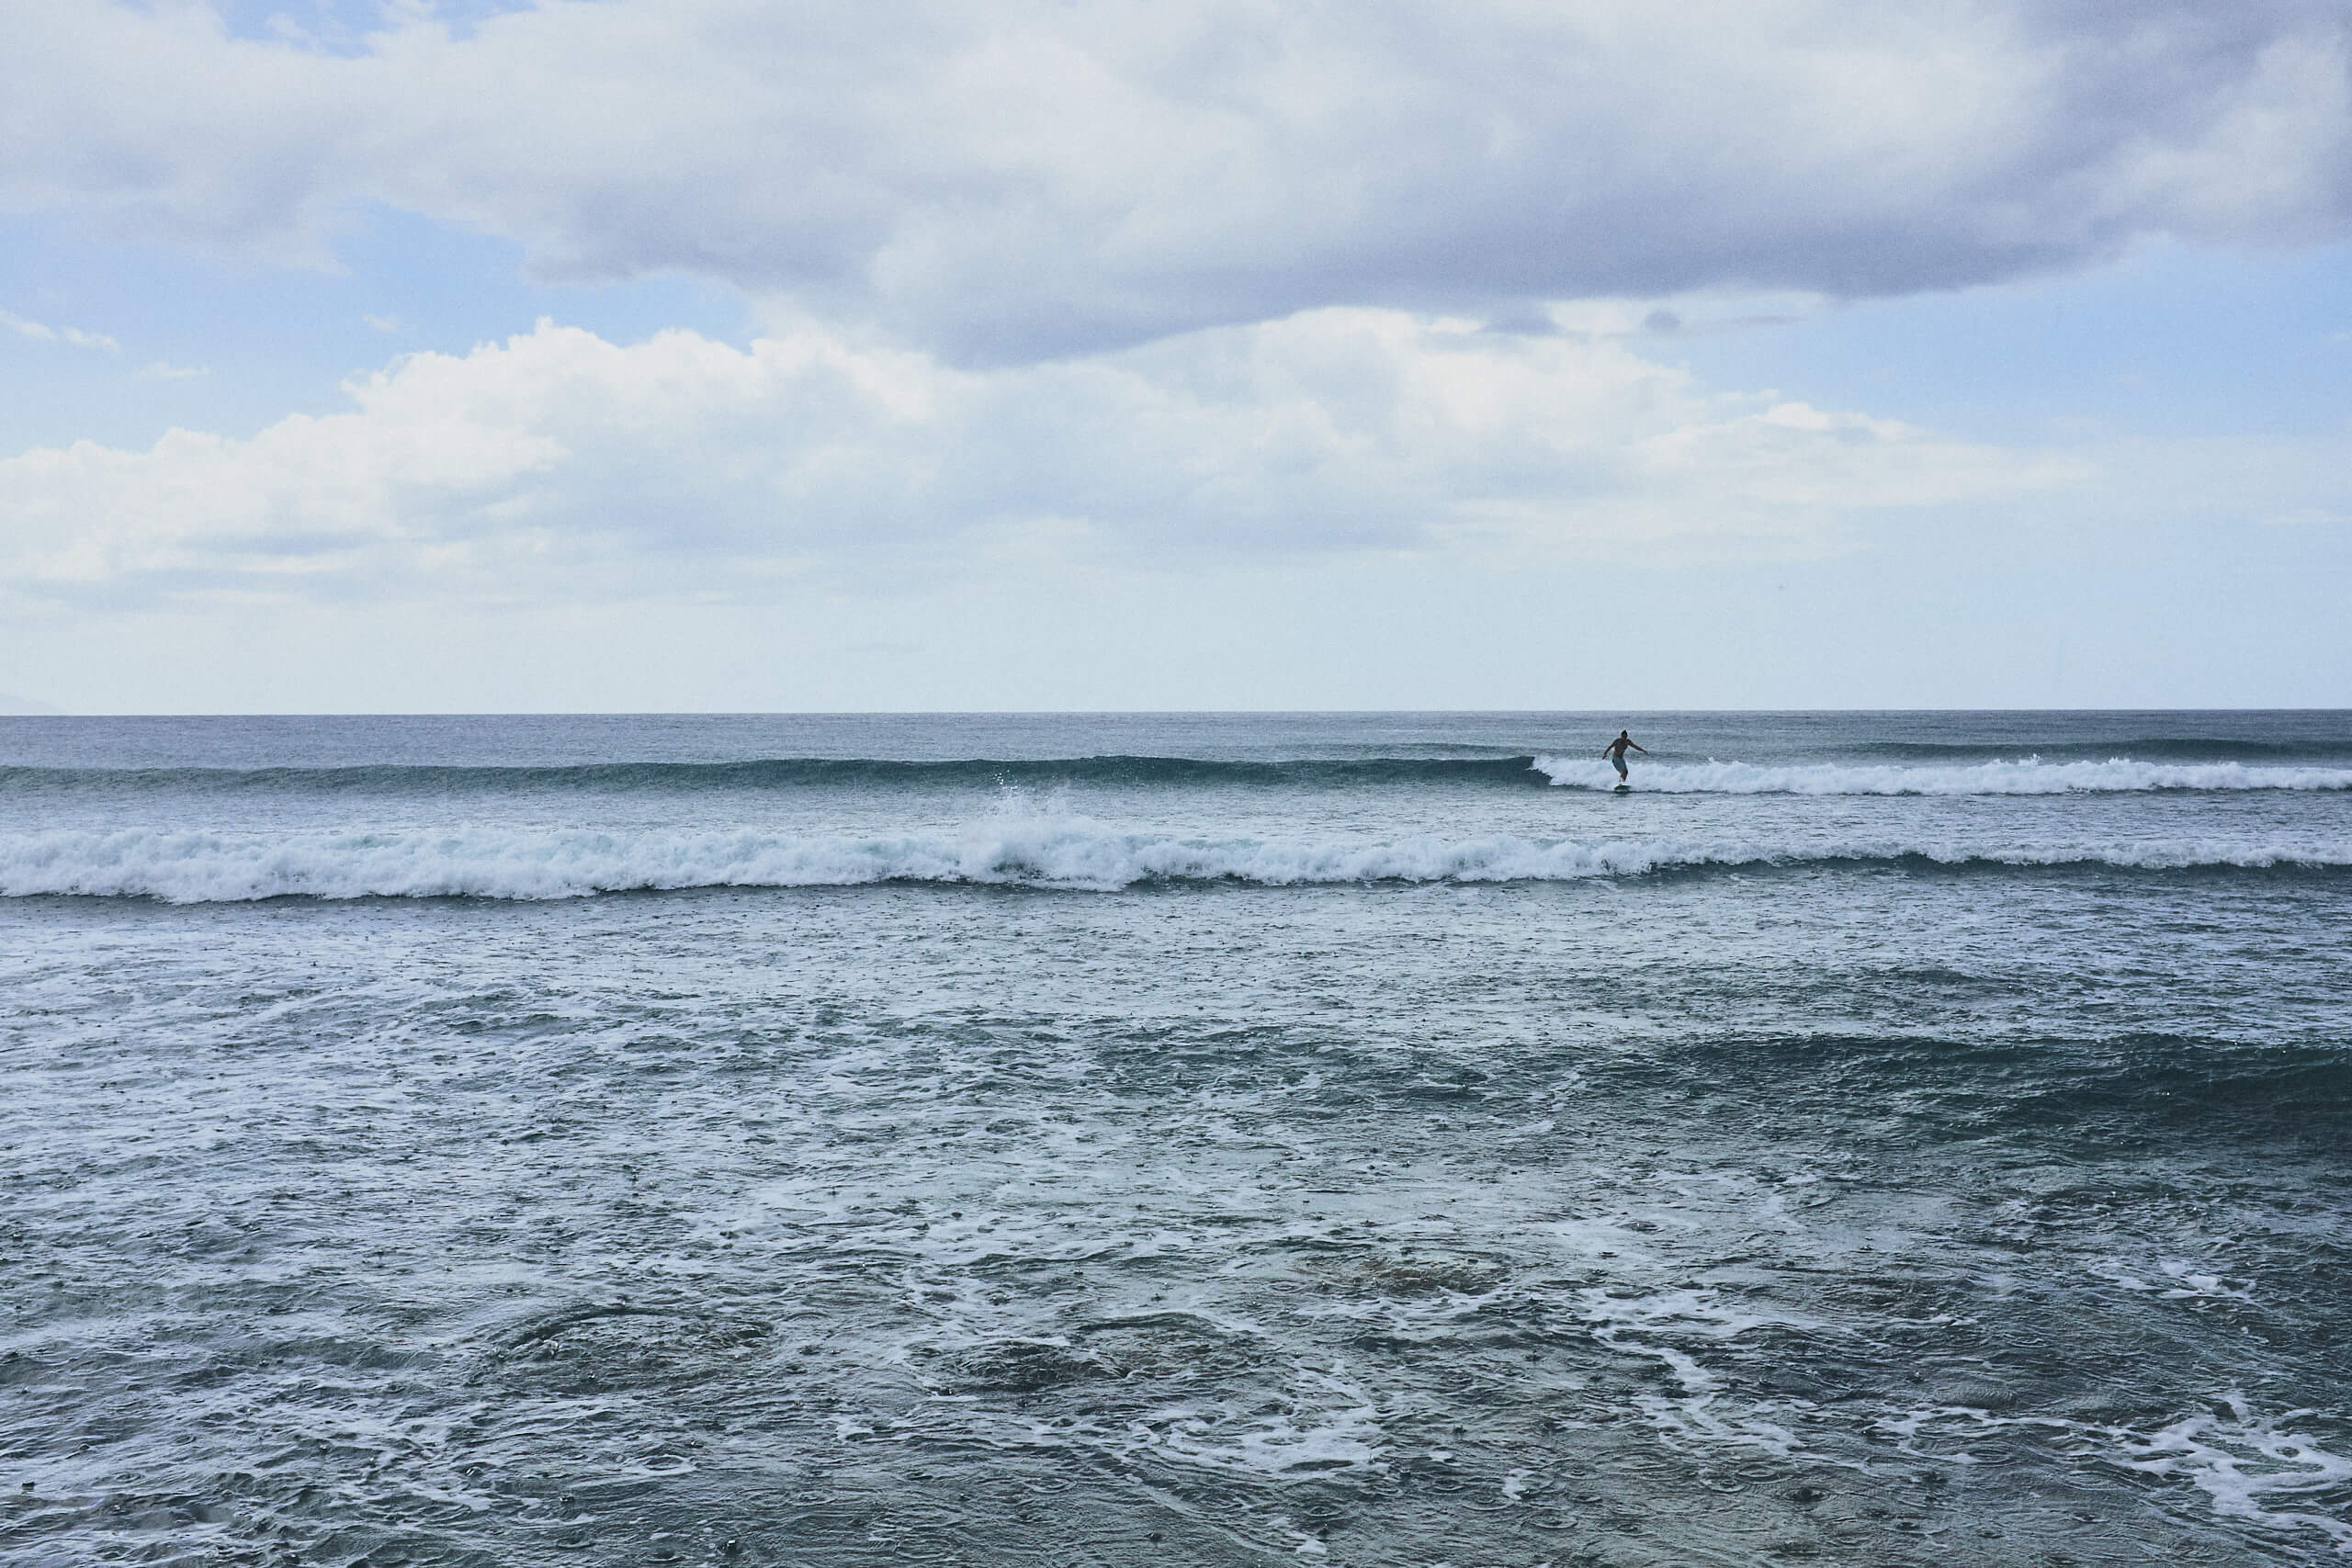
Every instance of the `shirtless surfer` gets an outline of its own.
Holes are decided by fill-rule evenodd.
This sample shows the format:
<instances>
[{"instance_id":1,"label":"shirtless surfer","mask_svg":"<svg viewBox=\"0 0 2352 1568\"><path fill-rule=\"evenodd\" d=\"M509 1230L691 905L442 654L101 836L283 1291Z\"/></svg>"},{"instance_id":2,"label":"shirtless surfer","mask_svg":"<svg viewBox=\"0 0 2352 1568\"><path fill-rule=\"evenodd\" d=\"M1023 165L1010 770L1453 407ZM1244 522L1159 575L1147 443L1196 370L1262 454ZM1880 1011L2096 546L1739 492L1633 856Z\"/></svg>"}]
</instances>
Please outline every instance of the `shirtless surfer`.
<instances>
[{"instance_id":1,"label":"shirtless surfer","mask_svg":"<svg viewBox=\"0 0 2352 1568\"><path fill-rule=\"evenodd\" d=\"M1622 782L1627 779L1625 753L1628 749L1648 754L1645 749L1631 741L1629 732L1621 729L1620 735L1604 748L1602 753L1613 765Z\"/></svg>"}]
</instances>

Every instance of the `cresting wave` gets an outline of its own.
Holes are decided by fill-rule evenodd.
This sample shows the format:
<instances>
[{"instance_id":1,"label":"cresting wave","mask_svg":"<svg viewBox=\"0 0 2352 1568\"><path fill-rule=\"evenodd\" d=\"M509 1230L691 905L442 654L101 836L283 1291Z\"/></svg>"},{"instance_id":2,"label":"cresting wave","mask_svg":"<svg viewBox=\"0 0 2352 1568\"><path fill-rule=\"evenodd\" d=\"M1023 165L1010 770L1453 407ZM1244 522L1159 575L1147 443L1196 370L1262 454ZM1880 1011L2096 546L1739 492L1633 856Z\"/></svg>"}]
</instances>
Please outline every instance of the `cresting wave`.
<instances>
[{"instance_id":1,"label":"cresting wave","mask_svg":"<svg viewBox=\"0 0 2352 1568\"><path fill-rule=\"evenodd\" d=\"M2352 790L2352 769L2245 765L2237 762L2160 763L2119 757L2101 761L2047 762L2030 758L1939 767L1822 764L1770 766L1735 762L1640 764L1636 758L1635 787L1654 793L1826 795L2038 795L2096 793L2281 791L2311 792ZM1558 785L1590 788L1613 788L1616 776L1601 760L1537 756L1532 765Z\"/></svg>"},{"instance_id":2,"label":"cresting wave","mask_svg":"<svg viewBox=\"0 0 2352 1568\"><path fill-rule=\"evenodd\" d=\"M451 796L543 791L676 792L840 787L918 788L1054 785L1353 788L1406 785L1609 788L1616 778L1598 755L1324 759L1240 761L1149 756L1106 755L1038 760L775 759L717 762L625 762L560 766L419 766L387 764L322 768L118 770L0 767L0 792L242 792ZM2352 791L2352 768L2212 762L2159 762L2127 758L2055 761L2029 757L1935 766L1837 762L1772 765L1732 761L1653 762L1636 759L1636 787L1657 793L1827 795L2016 795L2162 791Z\"/></svg>"},{"instance_id":3,"label":"cresting wave","mask_svg":"<svg viewBox=\"0 0 2352 1568\"><path fill-rule=\"evenodd\" d=\"M2118 757L2137 757L2171 762L2260 759L2308 762L2317 759L2352 759L2352 744L2332 737L2313 736L2289 741L2192 735L2140 737L2090 741L2045 740L2033 743L2030 754L2048 760L2099 761ZM1913 761L1984 760L1986 749L1982 741L1913 741L1873 739L1841 748L1852 754Z\"/></svg>"},{"instance_id":4,"label":"cresting wave","mask_svg":"<svg viewBox=\"0 0 2352 1568\"><path fill-rule=\"evenodd\" d=\"M2146 870L2352 867L2352 845L2177 840L2028 845L2002 848L1889 840L1802 845L1689 840L1544 840L1510 836L1281 841L1125 831L1080 818L995 820L960 832L868 837L482 829L441 832L235 834L146 830L52 832L0 837L0 897L62 895L199 903L293 897L344 899L383 897L553 899L616 892L722 887L848 886L896 882L1108 891L1150 884L1305 885L1563 881L1705 868L1777 869L1838 865L1971 869L2102 866Z\"/></svg>"},{"instance_id":5,"label":"cresting wave","mask_svg":"<svg viewBox=\"0 0 2352 1568\"><path fill-rule=\"evenodd\" d=\"M1244 761L1125 755L1099 755L1054 759L910 761L884 759L786 758L708 762L616 762L555 766L469 766L377 764L342 767L240 769L198 768L126 770L0 767L0 789L177 791L186 790L449 795L526 791L670 791L859 786L888 787L1096 784L1323 786L1439 783L1542 787L1548 782L1530 756L1328 759Z\"/></svg>"}]
</instances>

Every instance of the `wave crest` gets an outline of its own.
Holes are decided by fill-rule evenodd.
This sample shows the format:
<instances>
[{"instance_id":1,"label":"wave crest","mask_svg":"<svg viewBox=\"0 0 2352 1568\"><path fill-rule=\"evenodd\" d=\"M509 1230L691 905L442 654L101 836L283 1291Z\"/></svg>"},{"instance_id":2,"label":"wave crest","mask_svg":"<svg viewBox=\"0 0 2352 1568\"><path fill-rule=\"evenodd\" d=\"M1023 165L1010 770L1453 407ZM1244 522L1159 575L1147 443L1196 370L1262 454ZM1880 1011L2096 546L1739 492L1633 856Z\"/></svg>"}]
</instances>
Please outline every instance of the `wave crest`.
<instances>
[{"instance_id":1,"label":"wave crest","mask_svg":"<svg viewBox=\"0 0 2352 1568\"><path fill-rule=\"evenodd\" d=\"M2110 760L2049 762L2031 757L1940 767L1825 764L1770 766L1739 762L1662 763L1637 766L1637 788L1653 793L1825 795L2024 795L2168 791L2352 791L2352 769L2246 765L2237 762L2162 763L2119 757ZM1615 773L1601 759L1537 756L1532 765L1558 785L1574 788L1613 789Z\"/></svg>"},{"instance_id":2,"label":"wave crest","mask_svg":"<svg viewBox=\"0 0 2352 1568\"><path fill-rule=\"evenodd\" d=\"M1841 864L1970 868L2095 865L2151 870L2352 866L2352 846L2173 840L2003 847L1884 840L1808 846L1661 839L1580 841L1519 838L1275 840L1198 838L1120 830L1082 818L995 820L962 831L877 836L790 836L752 832L608 832L580 829L472 829L444 832L318 832L257 835L150 830L62 831L0 837L0 897L62 895L201 903L275 898L461 897L526 900L687 888L850 886L895 882L1107 891L1149 884L1306 885L1566 881L1700 868L1784 868Z\"/></svg>"},{"instance_id":3,"label":"wave crest","mask_svg":"<svg viewBox=\"0 0 2352 1568\"><path fill-rule=\"evenodd\" d=\"M776 791L812 788L886 790L1054 786L1348 789L1426 786L1608 788L1617 781L1599 756L1381 757L1248 761L1134 755L1101 755L1061 759L915 761L872 759L771 759L720 762L622 762L549 766L365 765L343 767L108 769L0 766L0 789L11 792L241 792L447 796L543 792ZM2017 795L2159 791L2352 791L2352 769L2228 761L2147 761L2127 757L2064 761L2029 757L1935 765L1892 763L1636 762L1637 787L1659 793L1826 795Z\"/></svg>"},{"instance_id":4,"label":"wave crest","mask_svg":"<svg viewBox=\"0 0 2352 1568\"><path fill-rule=\"evenodd\" d=\"M441 795L528 791L657 791L1018 786L1076 784L1118 786L1337 786L1436 784L1481 784L1542 788L1547 782L1531 756L1321 759L1256 761L1107 754L1068 758L931 760L782 758L721 761L655 761L484 766L389 763L327 767L109 769L0 766L0 790L235 791Z\"/></svg>"}]
</instances>

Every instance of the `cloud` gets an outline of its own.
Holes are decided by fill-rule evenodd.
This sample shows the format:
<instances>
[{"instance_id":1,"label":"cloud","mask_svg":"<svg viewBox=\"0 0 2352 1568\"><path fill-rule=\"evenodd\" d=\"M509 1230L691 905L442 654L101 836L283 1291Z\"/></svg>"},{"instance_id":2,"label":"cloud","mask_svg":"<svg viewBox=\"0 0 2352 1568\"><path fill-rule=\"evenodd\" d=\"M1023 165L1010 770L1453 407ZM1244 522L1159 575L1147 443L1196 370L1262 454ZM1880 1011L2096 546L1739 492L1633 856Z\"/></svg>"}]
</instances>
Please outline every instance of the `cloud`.
<instances>
[{"instance_id":1,"label":"cloud","mask_svg":"<svg viewBox=\"0 0 2352 1568\"><path fill-rule=\"evenodd\" d=\"M960 364L1015 363L1340 304L1501 313L1524 300L1769 288L1848 297L1953 287L2094 262L2148 234L2228 244L2296 244L2342 233L2352 212L2352 15L2335 0L2155 0L2132 6L2042 0L1902 8L1851 0L1708 0L1670 7L1627 0L1469 0L1439 9L1379 0L1205 0L1186 6L1069 6L1051 0L916 0L883 10L844 0L555 0L454 31L422 7L396 7L355 53L324 54L288 39L236 39L201 5L22 0L0 12L0 207L75 210L113 230L286 259L323 258L337 212L372 199L521 240L541 276L593 280L682 270L792 300L794 309L879 323Z\"/></svg>"},{"instance_id":2,"label":"cloud","mask_svg":"<svg viewBox=\"0 0 2352 1568\"><path fill-rule=\"evenodd\" d=\"M62 343L74 346L107 352L119 352L119 344L113 337L72 327L54 327L0 310L0 326L26 338L40 342Z\"/></svg>"},{"instance_id":3,"label":"cloud","mask_svg":"<svg viewBox=\"0 0 2352 1568\"><path fill-rule=\"evenodd\" d=\"M909 581L1038 555L1165 566L1218 558L1462 548L1812 550L1864 513L2021 493L2079 478L2078 465L1944 439L1894 422L1711 391L1609 341L1482 333L1473 322L1338 308L1168 339L1118 355L981 372L854 341L810 322L740 348L679 330L628 346L553 324L461 356L420 353L350 386L346 412L286 417L247 440L175 429L144 452L80 443L0 460L0 576L25 592L72 598L224 592L310 596L772 595L780 581L813 572Z\"/></svg>"}]
</instances>

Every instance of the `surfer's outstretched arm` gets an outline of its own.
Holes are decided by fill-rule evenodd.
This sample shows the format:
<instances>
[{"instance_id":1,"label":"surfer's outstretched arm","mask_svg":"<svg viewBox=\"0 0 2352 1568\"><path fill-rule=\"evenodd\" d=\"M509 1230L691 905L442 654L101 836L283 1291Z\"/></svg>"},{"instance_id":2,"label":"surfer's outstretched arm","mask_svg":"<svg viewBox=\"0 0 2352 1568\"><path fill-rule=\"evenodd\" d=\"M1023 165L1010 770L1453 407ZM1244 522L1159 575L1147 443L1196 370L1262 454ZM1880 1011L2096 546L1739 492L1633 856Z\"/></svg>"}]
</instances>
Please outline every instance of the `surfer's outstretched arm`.
<instances>
[{"instance_id":1,"label":"surfer's outstretched arm","mask_svg":"<svg viewBox=\"0 0 2352 1568\"><path fill-rule=\"evenodd\" d=\"M1634 750L1641 752L1647 755L1646 749L1640 747L1637 743L1633 743L1629 740L1627 743Z\"/></svg>"}]
</instances>

